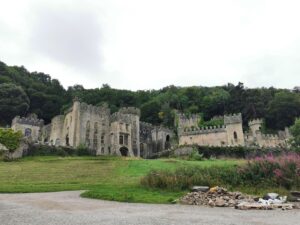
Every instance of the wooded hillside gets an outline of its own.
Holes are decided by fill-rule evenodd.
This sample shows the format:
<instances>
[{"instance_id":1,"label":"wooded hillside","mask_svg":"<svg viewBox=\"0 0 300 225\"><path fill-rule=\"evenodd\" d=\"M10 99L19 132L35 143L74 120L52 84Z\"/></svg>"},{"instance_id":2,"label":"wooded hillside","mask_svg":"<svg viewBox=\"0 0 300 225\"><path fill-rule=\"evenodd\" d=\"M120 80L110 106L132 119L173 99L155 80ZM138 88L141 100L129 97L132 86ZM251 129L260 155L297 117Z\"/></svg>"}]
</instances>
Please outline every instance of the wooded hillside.
<instances>
[{"instance_id":1,"label":"wooded hillside","mask_svg":"<svg viewBox=\"0 0 300 225\"><path fill-rule=\"evenodd\" d=\"M120 90L112 88L108 85L104 85L100 88L90 89L86 89L81 85L77 85L64 89L58 80L52 78L47 74L36 72L30 73L24 67L8 66L0 61L0 125L9 125L13 117L17 115L23 116L29 113L35 113L49 123L51 118L60 113L70 106L73 98L77 96L83 101L91 104L98 105L107 102L113 112L124 106L131 106L140 107L142 114L141 120L155 124L163 123L166 126L172 127L174 122L174 110L179 110L188 113L201 113L204 119L207 120L217 115L242 112L245 125L249 119L256 118L265 118L266 126L270 129L282 129L293 124L296 117L300 117L300 92L298 88L293 90L270 88L256 88L252 89L244 87L242 83L236 85L230 84L217 87L204 87L200 84L196 84L192 87L177 87L172 85L158 90L146 90L138 91Z\"/></svg>"}]
</instances>

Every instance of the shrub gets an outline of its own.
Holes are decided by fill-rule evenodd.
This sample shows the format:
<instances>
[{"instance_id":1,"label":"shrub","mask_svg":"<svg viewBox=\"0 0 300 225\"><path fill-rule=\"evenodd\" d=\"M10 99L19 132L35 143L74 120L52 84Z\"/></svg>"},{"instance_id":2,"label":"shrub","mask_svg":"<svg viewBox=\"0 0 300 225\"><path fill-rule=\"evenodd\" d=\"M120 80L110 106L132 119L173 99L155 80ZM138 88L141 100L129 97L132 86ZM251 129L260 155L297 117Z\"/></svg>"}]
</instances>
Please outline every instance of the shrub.
<instances>
[{"instance_id":1,"label":"shrub","mask_svg":"<svg viewBox=\"0 0 300 225\"><path fill-rule=\"evenodd\" d=\"M283 187L287 189L294 187L300 187L300 155L293 153L291 153L276 157L272 156L258 157L250 161L245 165L237 167L206 167L208 168L190 167L178 168L177 170L172 172L168 171L162 171L156 170L152 171L147 175L141 179L141 184L146 187L179 190L184 190L194 185L205 185L209 186L224 185L231 187L241 186L268 187L272 186L275 187Z\"/></svg>"},{"instance_id":2,"label":"shrub","mask_svg":"<svg viewBox=\"0 0 300 225\"><path fill-rule=\"evenodd\" d=\"M76 154L79 156L91 155L90 154L89 150L85 145L81 144L76 148Z\"/></svg>"},{"instance_id":3,"label":"shrub","mask_svg":"<svg viewBox=\"0 0 300 225\"><path fill-rule=\"evenodd\" d=\"M188 158L188 160L192 160L199 161L204 160L203 154L199 154L199 151L195 148L194 147Z\"/></svg>"},{"instance_id":4,"label":"shrub","mask_svg":"<svg viewBox=\"0 0 300 225\"><path fill-rule=\"evenodd\" d=\"M12 152L13 151L17 149L19 147L22 136L22 134L20 131L16 132L15 132L11 129L0 129L0 143L4 145L8 150Z\"/></svg>"},{"instance_id":5,"label":"shrub","mask_svg":"<svg viewBox=\"0 0 300 225\"><path fill-rule=\"evenodd\" d=\"M175 190L184 190L189 188L194 185L203 185L212 186L219 185L225 181L230 182L237 179L233 177L237 174L235 168L213 167L208 168L190 167L179 168L175 172L166 171L162 171L156 170L152 171L147 175L141 179L141 184L146 187L166 189Z\"/></svg>"},{"instance_id":6,"label":"shrub","mask_svg":"<svg viewBox=\"0 0 300 225\"><path fill-rule=\"evenodd\" d=\"M292 187L300 187L300 155L295 153L290 153L276 157L272 155L262 157L258 157L253 160L249 161L247 166L240 169L239 172L241 175L242 180L248 181L248 182L253 184L257 184L261 183L265 181L269 181L270 183L274 183L278 186L284 187L288 189Z\"/></svg>"},{"instance_id":7,"label":"shrub","mask_svg":"<svg viewBox=\"0 0 300 225\"><path fill-rule=\"evenodd\" d=\"M203 154L203 157L206 158L216 157L241 158L246 159L253 158L258 156L262 156L266 155L271 154L276 156L290 151L284 149L278 148L252 148L240 146L232 147L223 147L203 146L198 146L196 147L198 150L199 154Z\"/></svg>"},{"instance_id":8,"label":"shrub","mask_svg":"<svg viewBox=\"0 0 300 225\"><path fill-rule=\"evenodd\" d=\"M30 145L28 151L26 155L31 156L71 156L76 154L76 152L74 149L65 147L61 147L42 145Z\"/></svg>"}]
</instances>

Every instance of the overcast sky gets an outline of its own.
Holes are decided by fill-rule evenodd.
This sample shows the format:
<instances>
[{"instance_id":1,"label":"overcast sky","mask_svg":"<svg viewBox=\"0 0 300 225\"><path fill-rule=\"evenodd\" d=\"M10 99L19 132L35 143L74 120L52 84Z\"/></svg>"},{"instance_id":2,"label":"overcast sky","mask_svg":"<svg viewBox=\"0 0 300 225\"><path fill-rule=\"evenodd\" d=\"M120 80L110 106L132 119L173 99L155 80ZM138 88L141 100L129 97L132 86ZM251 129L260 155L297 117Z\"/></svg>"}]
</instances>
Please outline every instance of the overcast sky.
<instances>
[{"instance_id":1,"label":"overcast sky","mask_svg":"<svg viewBox=\"0 0 300 225\"><path fill-rule=\"evenodd\" d=\"M23 65L30 71L38 71L46 73L59 80L65 87L76 84L81 84L87 88L101 87L104 82L115 88L130 89L157 89L168 85L187 86L196 85L211 86L242 82L249 87L267 87L271 86L289 88L300 85L300 0L97 0L0 0L0 60L9 65Z\"/></svg>"}]
</instances>

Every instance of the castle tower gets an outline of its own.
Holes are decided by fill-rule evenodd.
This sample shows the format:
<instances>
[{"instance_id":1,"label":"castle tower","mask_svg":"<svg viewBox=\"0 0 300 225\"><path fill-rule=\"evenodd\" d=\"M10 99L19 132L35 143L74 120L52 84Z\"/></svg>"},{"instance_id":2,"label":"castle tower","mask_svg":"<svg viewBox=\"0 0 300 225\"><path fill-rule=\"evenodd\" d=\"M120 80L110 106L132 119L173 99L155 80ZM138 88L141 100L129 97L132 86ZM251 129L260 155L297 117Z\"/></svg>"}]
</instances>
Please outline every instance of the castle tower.
<instances>
[{"instance_id":1,"label":"castle tower","mask_svg":"<svg viewBox=\"0 0 300 225\"><path fill-rule=\"evenodd\" d=\"M131 156L135 156L140 157L140 120L139 122L140 115L140 110L136 108L132 107L128 107L126 108L122 108L117 112L111 115L110 122L111 120L111 151L118 155Z\"/></svg>"},{"instance_id":2,"label":"castle tower","mask_svg":"<svg viewBox=\"0 0 300 225\"><path fill-rule=\"evenodd\" d=\"M73 105L70 120L70 129L67 135L68 135L69 139L69 144L74 147L75 147L79 146L81 142L80 133L80 101L76 96L73 100Z\"/></svg>"},{"instance_id":3,"label":"castle tower","mask_svg":"<svg viewBox=\"0 0 300 225\"><path fill-rule=\"evenodd\" d=\"M256 137L256 133L261 130L263 122L263 120L261 119L256 119L249 121L248 125L249 125L250 130L253 136Z\"/></svg>"},{"instance_id":4,"label":"castle tower","mask_svg":"<svg viewBox=\"0 0 300 225\"><path fill-rule=\"evenodd\" d=\"M227 115L224 116L224 123L226 127L227 137L228 141L228 145L233 146L243 146L245 145L244 140L244 135L242 125L242 116L240 112L239 114Z\"/></svg>"}]
</instances>

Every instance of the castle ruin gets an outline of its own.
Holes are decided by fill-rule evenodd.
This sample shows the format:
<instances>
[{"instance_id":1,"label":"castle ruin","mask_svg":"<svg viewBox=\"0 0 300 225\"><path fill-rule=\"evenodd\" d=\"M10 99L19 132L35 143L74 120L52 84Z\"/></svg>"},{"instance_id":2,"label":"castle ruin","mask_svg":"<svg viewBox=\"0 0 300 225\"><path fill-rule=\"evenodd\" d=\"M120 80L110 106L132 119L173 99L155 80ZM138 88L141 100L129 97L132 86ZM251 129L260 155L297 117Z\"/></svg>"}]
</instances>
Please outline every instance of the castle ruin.
<instances>
[{"instance_id":1,"label":"castle ruin","mask_svg":"<svg viewBox=\"0 0 300 225\"><path fill-rule=\"evenodd\" d=\"M75 99L72 106L66 111L64 115L58 115L53 118L50 124L44 125L44 121L39 119L35 116L31 115L25 118L15 117L12 122L12 129L16 131L20 130L26 137L30 138L33 142L50 145L71 147L75 148L81 145L86 146L94 155L118 155L135 157L150 157L156 153L164 150L170 148L170 139L173 135L171 131L165 128L155 126L140 121L140 110L133 107L122 108L117 112L111 114L107 104L100 106L89 105L76 99Z\"/></svg>"}]
</instances>

